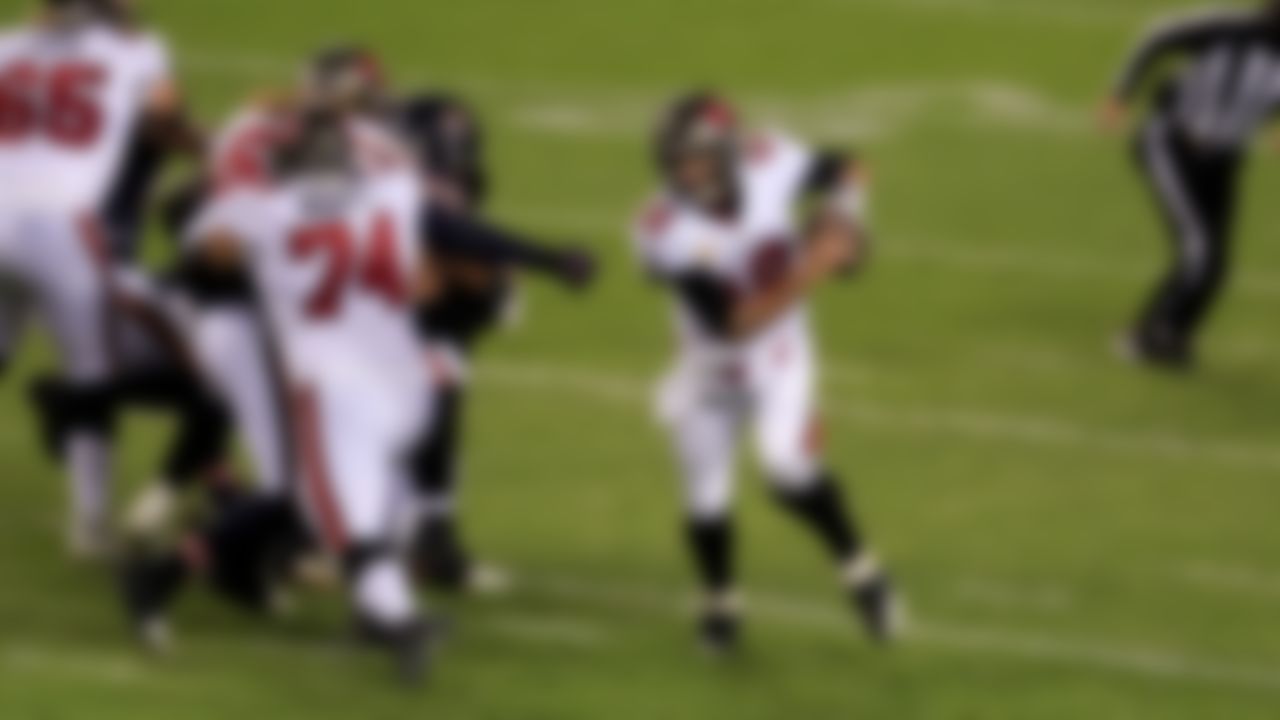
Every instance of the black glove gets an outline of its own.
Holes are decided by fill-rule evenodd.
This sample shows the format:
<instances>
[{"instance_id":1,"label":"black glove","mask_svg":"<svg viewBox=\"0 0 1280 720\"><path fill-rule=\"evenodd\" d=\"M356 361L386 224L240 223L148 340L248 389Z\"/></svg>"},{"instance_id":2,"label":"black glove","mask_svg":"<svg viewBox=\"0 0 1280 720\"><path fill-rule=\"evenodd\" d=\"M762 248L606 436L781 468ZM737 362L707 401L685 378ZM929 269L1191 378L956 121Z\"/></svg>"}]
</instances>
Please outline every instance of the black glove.
<instances>
[{"instance_id":1,"label":"black glove","mask_svg":"<svg viewBox=\"0 0 1280 720\"><path fill-rule=\"evenodd\" d=\"M592 252L584 248L571 246L558 251L555 263L551 269L553 276L570 289L576 291L586 291L593 285L599 272L599 262Z\"/></svg>"}]
</instances>

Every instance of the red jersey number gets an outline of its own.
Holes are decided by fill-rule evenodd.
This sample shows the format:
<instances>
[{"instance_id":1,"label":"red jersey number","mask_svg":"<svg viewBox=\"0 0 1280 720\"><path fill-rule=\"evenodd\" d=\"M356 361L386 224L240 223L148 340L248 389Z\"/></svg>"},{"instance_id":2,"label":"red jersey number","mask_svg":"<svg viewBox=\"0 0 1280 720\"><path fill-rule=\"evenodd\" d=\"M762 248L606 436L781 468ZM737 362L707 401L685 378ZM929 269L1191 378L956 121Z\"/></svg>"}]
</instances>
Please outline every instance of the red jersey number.
<instances>
[{"instance_id":1,"label":"red jersey number","mask_svg":"<svg viewBox=\"0 0 1280 720\"><path fill-rule=\"evenodd\" d=\"M67 63L44 70L30 63L19 63L0 71L0 143L18 142L40 134L55 143L70 147L84 147L97 139L102 129L103 115L96 96L106 76L100 66L81 63Z\"/></svg>"},{"instance_id":2,"label":"red jersey number","mask_svg":"<svg viewBox=\"0 0 1280 720\"><path fill-rule=\"evenodd\" d=\"M328 320L339 314L348 292L354 290L376 295L392 307L404 306L409 300L408 281L397 250L396 228L390 215L383 213L376 216L369 238L362 239L345 223L327 223L302 229L293 236L290 243L291 254L296 260L306 261L319 257L324 264L324 269L316 286L305 302L305 314L316 320Z\"/></svg>"}]
</instances>

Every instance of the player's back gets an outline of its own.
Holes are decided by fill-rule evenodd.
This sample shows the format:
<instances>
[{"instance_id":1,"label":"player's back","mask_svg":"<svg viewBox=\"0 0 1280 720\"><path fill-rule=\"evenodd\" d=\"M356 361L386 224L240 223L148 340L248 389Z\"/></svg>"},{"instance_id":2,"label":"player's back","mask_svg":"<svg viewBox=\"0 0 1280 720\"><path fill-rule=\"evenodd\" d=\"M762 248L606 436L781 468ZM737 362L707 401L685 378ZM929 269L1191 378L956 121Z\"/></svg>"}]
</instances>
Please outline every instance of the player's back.
<instances>
[{"instance_id":1,"label":"player's back","mask_svg":"<svg viewBox=\"0 0 1280 720\"><path fill-rule=\"evenodd\" d=\"M423 253L420 248L421 190L417 177L407 170L366 174L355 180L304 178L269 187L239 190L218 200L215 215L226 219L230 213L238 235L247 236L249 261L289 371L295 381L388 384L420 382L423 364L410 313L416 294Z\"/></svg>"},{"instance_id":2,"label":"player's back","mask_svg":"<svg viewBox=\"0 0 1280 720\"><path fill-rule=\"evenodd\" d=\"M142 114L150 94L169 74L165 47L156 37L103 22L65 29L50 25L36 25L0 33L0 187L0 207L88 212L98 210L105 201L133 131Z\"/></svg>"}]
</instances>

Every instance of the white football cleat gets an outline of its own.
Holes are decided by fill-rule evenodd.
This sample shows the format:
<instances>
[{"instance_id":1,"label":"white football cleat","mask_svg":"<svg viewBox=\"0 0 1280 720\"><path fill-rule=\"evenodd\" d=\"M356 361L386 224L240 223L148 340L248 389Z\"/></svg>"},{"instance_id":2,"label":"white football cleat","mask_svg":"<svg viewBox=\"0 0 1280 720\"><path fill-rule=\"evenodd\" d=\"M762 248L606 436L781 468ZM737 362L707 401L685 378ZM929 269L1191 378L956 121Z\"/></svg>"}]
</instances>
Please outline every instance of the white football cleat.
<instances>
[{"instance_id":1,"label":"white football cleat","mask_svg":"<svg viewBox=\"0 0 1280 720\"><path fill-rule=\"evenodd\" d=\"M93 563L110 559L114 551L113 537L108 523L102 518L79 517L69 521L66 532L67 553L74 561Z\"/></svg>"},{"instance_id":2,"label":"white football cleat","mask_svg":"<svg viewBox=\"0 0 1280 720\"><path fill-rule=\"evenodd\" d=\"M157 481L150 484L131 504L126 514L124 528L129 538L137 540L155 540L163 538L173 527L176 522L181 500L167 482Z\"/></svg>"}]
</instances>

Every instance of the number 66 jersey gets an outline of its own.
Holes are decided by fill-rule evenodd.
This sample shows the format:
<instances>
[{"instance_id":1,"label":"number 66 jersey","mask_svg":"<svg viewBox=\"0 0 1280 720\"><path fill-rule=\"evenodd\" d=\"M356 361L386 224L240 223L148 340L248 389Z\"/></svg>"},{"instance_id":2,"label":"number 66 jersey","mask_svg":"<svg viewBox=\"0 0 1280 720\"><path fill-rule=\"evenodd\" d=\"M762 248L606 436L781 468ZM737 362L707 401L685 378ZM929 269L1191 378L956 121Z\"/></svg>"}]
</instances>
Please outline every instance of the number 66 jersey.
<instances>
[{"instance_id":1,"label":"number 66 jersey","mask_svg":"<svg viewBox=\"0 0 1280 720\"><path fill-rule=\"evenodd\" d=\"M170 66L167 48L157 36L103 23L67 30L38 26L0 33L0 178L5 179L0 206L24 210L47 210L90 213L99 211L118 172L128 142L153 93L170 81Z\"/></svg>"}]
</instances>

